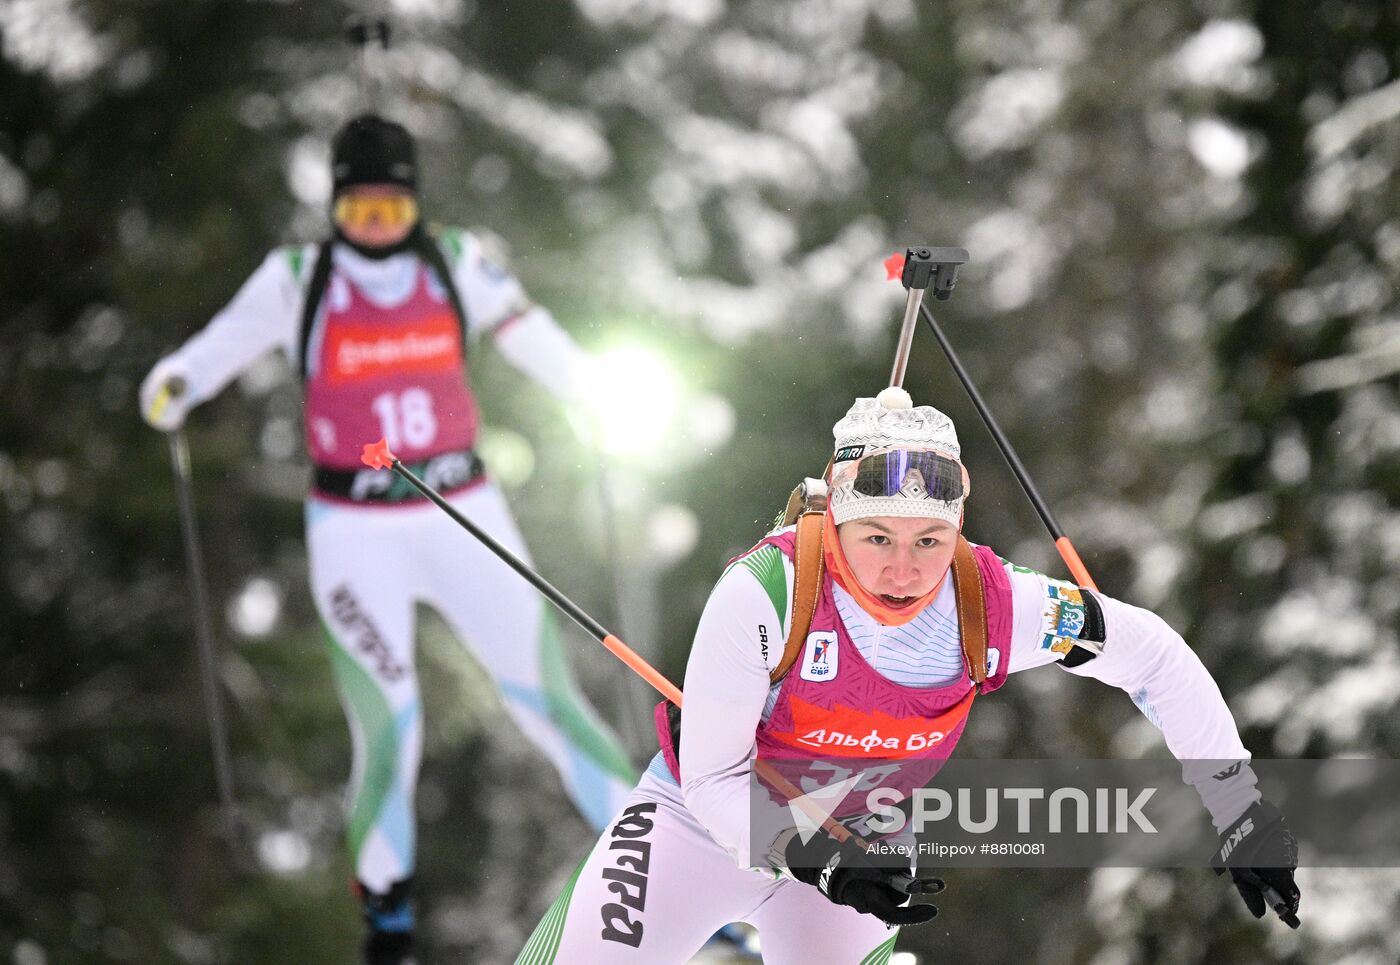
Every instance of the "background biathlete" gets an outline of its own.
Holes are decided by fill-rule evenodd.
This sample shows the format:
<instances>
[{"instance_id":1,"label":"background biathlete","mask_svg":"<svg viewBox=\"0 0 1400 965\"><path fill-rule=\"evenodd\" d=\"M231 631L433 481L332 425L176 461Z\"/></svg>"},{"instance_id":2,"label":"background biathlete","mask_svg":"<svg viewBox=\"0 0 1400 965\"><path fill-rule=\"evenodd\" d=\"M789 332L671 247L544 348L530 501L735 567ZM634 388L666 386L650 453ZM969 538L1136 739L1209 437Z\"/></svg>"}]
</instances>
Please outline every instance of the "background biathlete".
<instances>
[{"instance_id":1,"label":"background biathlete","mask_svg":"<svg viewBox=\"0 0 1400 965\"><path fill-rule=\"evenodd\" d=\"M1122 688L1161 732L1224 838L1250 827L1228 864L1237 886L1256 918L1266 911L1261 884L1268 883L1296 910L1300 896L1293 880L1296 849L1277 809L1261 799L1234 721L1213 679L1184 640L1153 613L1005 562L985 547L970 547L968 559L985 585L986 667L971 667L965 658L951 569L969 488L954 427L947 417L929 406L914 407L903 389L887 389L878 399L859 399L834 429L836 450L823 549L825 571L803 651L779 682L769 679L782 657L794 590L793 527L777 530L727 567L703 610L688 662L678 770L668 739L618 815L535 930L517 963L669 963L685 961L719 925L744 920L759 928L764 960L772 965L877 965L888 961L896 943L890 927L927 921L936 911L928 904L907 905L908 895L854 849L819 833L805 845L792 834L770 844L750 841L750 767L755 756L820 758L839 753L814 735L880 733L901 746L880 756L935 761L952 753L976 696L997 690L1009 674L1048 664ZM1287 867L1253 867L1251 859L1291 851ZM1223 779L1210 761L1239 762ZM752 868L750 856L768 848L771 860Z\"/></svg>"},{"instance_id":2,"label":"background biathlete","mask_svg":"<svg viewBox=\"0 0 1400 965\"><path fill-rule=\"evenodd\" d=\"M359 464L362 444L383 437L464 513L523 558L528 555L501 493L489 480L474 450L479 423L466 363L467 344L488 333L509 362L563 400L578 400L584 391L586 357L543 308L530 303L517 280L486 257L474 236L456 229L430 238L418 218L416 150L406 129L370 114L349 122L333 142L334 236L323 244L283 247L272 252L209 326L155 366L141 388L142 411L152 426L169 431L266 351L280 348L304 376L306 442L315 473L305 512L311 586L353 738L347 837L369 927L366 960L377 963L407 962L414 924L407 888L415 866L414 794L421 752L422 714L414 657L414 604L434 606L493 679L512 718L555 765L578 808L596 828L618 809L635 773L615 738L578 695L545 604L501 563L413 490Z\"/></svg>"}]
</instances>

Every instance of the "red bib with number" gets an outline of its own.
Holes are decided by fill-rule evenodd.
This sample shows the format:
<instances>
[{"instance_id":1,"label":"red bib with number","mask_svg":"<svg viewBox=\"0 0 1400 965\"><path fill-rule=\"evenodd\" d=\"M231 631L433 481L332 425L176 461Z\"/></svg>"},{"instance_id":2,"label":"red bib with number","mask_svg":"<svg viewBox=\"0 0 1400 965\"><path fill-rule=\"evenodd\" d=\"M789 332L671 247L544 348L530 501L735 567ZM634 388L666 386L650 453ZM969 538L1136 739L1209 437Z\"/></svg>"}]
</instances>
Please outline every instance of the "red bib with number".
<instances>
[{"instance_id":1,"label":"red bib with number","mask_svg":"<svg viewBox=\"0 0 1400 965\"><path fill-rule=\"evenodd\" d=\"M305 418L308 451L315 466L331 469L359 470L362 446L383 438L404 463L413 463L445 453L471 449L478 430L478 408L469 384L459 324L445 293L422 264L417 268L413 292L405 302L389 309L375 305L341 272L333 271L326 290L322 323L307 348L310 355L306 385Z\"/></svg>"}]
</instances>

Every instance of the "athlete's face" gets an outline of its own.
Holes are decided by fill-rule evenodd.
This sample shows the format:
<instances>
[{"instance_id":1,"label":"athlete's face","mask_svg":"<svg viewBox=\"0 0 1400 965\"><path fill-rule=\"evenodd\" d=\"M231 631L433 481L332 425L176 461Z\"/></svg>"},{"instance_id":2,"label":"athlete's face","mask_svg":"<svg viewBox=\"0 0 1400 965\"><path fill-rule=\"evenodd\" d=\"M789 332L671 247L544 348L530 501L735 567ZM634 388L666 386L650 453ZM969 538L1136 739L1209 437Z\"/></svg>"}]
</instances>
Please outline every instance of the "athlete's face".
<instances>
[{"instance_id":1,"label":"athlete's face","mask_svg":"<svg viewBox=\"0 0 1400 965\"><path fill-rule=\"evenodd\" d=\"M355 244L368 248L382 248L394 246L406 238L419 217L414 194L401 186L390 184L371 184L355 186L344 191L337 197L333 211L336 223L345 237Z\"/></svg>"},{"instance_id":2,"label":"athlete's face","mask_svg":"<svg viewBox=\"0 0 1400 965\"><path fill-rule=\"evenodd\" d=\"M958 529L946 521L924 518L883 516L854 520L836 527L841 547L853 573L865 589L893 608L905 607L934 589L951 565Z\"/></svg>"}]
</instances>

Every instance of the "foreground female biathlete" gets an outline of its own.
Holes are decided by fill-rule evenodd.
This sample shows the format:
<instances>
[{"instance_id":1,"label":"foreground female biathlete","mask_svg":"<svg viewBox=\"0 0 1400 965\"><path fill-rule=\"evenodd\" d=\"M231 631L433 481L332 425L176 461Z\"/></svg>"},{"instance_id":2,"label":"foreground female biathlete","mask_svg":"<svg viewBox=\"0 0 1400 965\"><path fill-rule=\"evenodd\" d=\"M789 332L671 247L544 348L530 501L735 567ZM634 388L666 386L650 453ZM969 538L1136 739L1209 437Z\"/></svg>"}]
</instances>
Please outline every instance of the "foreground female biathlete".
<instances>
[{"instance_id":1,"label":"foreground female biathlete","mask_svg":"<svg viewBox=\"0 0 1400 965\"><path fill-rule=\"evenodd\" d=\"M878 399L859 399L834 429L836 447L822 550L825 566L803 650L788 672L775 682L794 595L794 528L776 530L725 570L703 611L689 659L678 764L669 737L619 815L538 925L518 963L682 963L722 924L740 920L758 927L766 963L872 965L888 961L897 937L890 928L927 921L936 911L928 904L910 905L893 872L875 868L856 848L819 833L805 844L794 834L772 843L764 867L750 867L767 843L751 841L750 762L834 753L813 734L883 735L885 756L933 763L953 752L975 696L997 690L1009 673L1057 662L1071 672L1122 688L1160 730L1223 834L1242 829L1251 855L1259 842L1292 840L1277 810L1261 800L1232 716L1207 670L1177 634L1150 612L1007 563L984 547L958 546L968 480L951 420L929 406L914 407L903 389L886 389ZM1231 873L1252 912L1263 915L1265 882L1297 908L1292 869L1253 870L1245 860ZM955 551L962 555L956 571L980 573L982 605L961 627L953 567ZM985 643L985 667L968 666L961 638L975 632Z\"/></svg>"}]
</instances>

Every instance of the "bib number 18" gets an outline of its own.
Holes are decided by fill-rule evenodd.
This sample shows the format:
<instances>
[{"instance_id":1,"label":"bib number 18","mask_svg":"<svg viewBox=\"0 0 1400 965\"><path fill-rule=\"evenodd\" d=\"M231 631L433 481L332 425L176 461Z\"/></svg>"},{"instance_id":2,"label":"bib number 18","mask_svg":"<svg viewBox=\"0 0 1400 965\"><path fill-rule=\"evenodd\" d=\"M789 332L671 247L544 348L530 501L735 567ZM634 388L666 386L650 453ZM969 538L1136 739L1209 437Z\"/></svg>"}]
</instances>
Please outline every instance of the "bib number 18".
<instances>
[{"instance_id":1,"label":"bib number 18","mask_svg":"<svg viewBox=\"0 0 1400 965\"><path fill-rule=\"evenodd\" d=\"M432 407L432 397L428 391L420 387L413 387L400 393L386 392L374 398L371 404L372 410L379 420L382 434L391 449L402 446L413 448L423 448L431 445L437 435L438 425Z\"/></svg>"}]
</instances>

